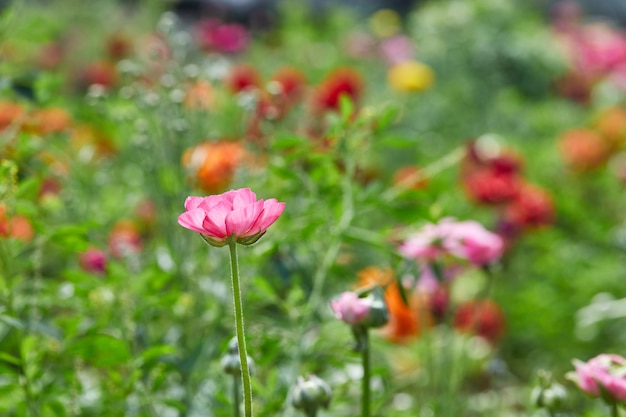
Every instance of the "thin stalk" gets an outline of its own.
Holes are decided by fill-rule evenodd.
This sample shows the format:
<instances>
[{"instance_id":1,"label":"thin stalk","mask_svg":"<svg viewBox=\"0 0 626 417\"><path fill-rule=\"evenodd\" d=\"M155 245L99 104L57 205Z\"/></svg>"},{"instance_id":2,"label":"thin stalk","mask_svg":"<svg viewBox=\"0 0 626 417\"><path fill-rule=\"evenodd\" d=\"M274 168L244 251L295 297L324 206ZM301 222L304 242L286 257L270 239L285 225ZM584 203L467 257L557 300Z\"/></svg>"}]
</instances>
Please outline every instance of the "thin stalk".
<instances>
[{"instance_id":1,"label":"thin stalk","mask_svg":"<svg viewBox=\"0 0 626 417\"><path fill-rule=\"evenodd\" d=\"M240 417L240 389L239 378L236 374L233 377L233 383L232 385L233 389L232 393L233 401L233 417Z\"/></svg>"},{"instance_id":2,"label":"thin stalk","mask_svg":"<svg viewBox=\"0 0 626 417\"><path fill-rule=\"evenodd\" d=\"M241 374L244 397L244 411L245 417L252 417L252 400L250 376L247 358L247 351L245 342L244 319L243 315L242 298L241 294L236 242L232 240L229 244L231 264L231 274L233 297L236 326L236 333L241 366Z\"/></svg>"},{"instance_id":3,"label":"thin stalk","mask_svg":"<svg viewBox=\"0 0 626 417\"><path fill-rule=\"evenodd\" d=\"M611 404L611 417L619 417L619 414L618 405L616 401L613 401Z\"/></svg>"},{"instance_id":4,"label":"thin stalk","mask_svg":"<svg viewBox=\"0 0 626 417\"><path fill-rule=\"evenodd\" d=\"M361 336L360 347L362 355L363 376L362 383L362 417L370 417L370 385L371 375L370 362L369 333L367 329L364 329Z\"/></svg>"}]
</instances>

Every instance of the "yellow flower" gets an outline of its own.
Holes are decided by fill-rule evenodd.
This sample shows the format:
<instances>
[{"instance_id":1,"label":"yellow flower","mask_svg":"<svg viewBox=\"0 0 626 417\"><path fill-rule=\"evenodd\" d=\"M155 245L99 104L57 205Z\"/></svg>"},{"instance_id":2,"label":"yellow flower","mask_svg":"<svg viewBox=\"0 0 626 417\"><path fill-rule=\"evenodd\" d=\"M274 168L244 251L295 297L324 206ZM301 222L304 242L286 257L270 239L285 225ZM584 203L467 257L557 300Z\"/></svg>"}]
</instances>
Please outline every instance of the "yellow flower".
<instances>
[{"instance_id":1,"label":"yellow flower","mask_svg":"<svg viewBox=\"0 0 626 417\"><path fill-rule=\"evenodd\" d=\"M406 92L417 92L425 90L431 87L435 79L435 75L433 71L428 65L415 61L406 61L393 65L389 70L387 75L389 84L397 91Z\"/></svg>"}]
</instances>

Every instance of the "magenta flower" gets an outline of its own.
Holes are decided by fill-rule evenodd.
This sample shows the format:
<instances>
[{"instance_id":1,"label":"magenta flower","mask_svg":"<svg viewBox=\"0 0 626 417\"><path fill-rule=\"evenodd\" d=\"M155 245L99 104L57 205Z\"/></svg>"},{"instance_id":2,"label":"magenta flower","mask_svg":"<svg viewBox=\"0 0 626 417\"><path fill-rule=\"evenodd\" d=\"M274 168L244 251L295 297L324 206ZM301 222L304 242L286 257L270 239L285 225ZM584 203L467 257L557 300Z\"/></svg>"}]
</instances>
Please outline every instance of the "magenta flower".
<instances>
[{"instance_id":1,"label":"magenta flower","mask_svg":"<svg viewBox=\"0 0 626 417\"><path fill-rule=\"evenodd\" d=\"M249 42L249 36L247 30L244 26L235 23L229 24L223 23L216 19L207 19L199 23L196 33L198 42L200 46L207 50L223 53L237 53L243 51L247 46Z\"/></svg>"},{"instance_id":2,"label":"magenta flower","mask_svg":"<svg viewBox=\"0 0 626 417\"><path fill-rule=\"evenodd\" d=\"M105 252L97 248L91 247L84 252L80 254L79 259L79 265L84 271L93 273L98 274L104 274L106 271L106 269L108 258Z\"/></svg>"},{"instance_id":3,"label":"magenta flower","mask_svg":"<svg viewBox=\"0 0 626 417\"><path fill-rule=\"evenodd\" d=\"M273 198L266 200L261 199L257 201L256 196L249 188L245 188L205 197L197 197L191 196L186 199L185 206L186 211L178 217L178 222L181 226L201 234L208 243L214 246L223 246L232 242L248 245L256 242L280 216L284 210L285 204Z\"/></svg>"},{"instance_id":4,"label":"magenta flower","mask_svg":"<svg viewBox=\"0 0 626 417\"><path fill-rule=\"evenodd\" d=\"M336 317L346 323L352 325L356 325L360 324L368 318L370 310L370 301L365 298L360 298L355 292L344 292L337 297L336 299L331 301L330 305Z\"/></svg>"},{"instance_id":5,"label":"magenta flower","mask_svg":"<svg viewBox=\"0 0 626 417\"><path fill-rule=\"evenodd\" d=\"M575 382L582 391L594 397L607 396L609 400L620 402L626 402L626 359L616 354L601 354L585 362L574 360L575 372L569 373L567 377Z\"/></svg>"}]
</instances>

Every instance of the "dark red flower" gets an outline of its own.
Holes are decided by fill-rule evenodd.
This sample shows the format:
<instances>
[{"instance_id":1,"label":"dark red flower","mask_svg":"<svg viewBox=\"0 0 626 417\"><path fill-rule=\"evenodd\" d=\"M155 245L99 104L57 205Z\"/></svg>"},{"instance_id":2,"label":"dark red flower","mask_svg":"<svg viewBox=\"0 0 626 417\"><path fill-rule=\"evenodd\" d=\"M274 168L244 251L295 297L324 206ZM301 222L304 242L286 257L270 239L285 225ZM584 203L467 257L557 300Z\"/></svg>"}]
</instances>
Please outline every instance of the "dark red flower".
<instances>
[{"instance_id":1,"label":"dark red flower","mask_svg":"<svg viewBox=\"0 0 626 417\"><path fill-rule=\"evenodd\" d=\"M505 330L505 318L503 313L499 306L493 301L488 299L482 300L474 300L463 303L456 310L453 322L454 328L461 332L478 335L493 344L500 340Z\"/></svg>"}]
</instances>

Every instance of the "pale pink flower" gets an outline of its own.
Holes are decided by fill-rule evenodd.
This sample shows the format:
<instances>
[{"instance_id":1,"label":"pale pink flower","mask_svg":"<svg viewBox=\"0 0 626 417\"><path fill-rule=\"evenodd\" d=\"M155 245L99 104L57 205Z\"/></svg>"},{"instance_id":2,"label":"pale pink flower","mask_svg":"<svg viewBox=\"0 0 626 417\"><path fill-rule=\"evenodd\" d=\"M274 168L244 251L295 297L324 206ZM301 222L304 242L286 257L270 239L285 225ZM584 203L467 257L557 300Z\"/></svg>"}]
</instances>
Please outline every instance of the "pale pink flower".
<instances>
[{"instance_id":1,"label":"pale pink flower","mask_svg":"<svg viewBox=\"0 0 626 417\"><path fill-rule=\"evenodd\" d=\"M462 259L465 259L478 266L486 265L497 261L502 255L504 247L502 238L498 235L487 230L480 224L474 221L463 221L465 222L450 223L446 225L448 238L446 240L446 246L450 253Z\"/></svg>"},{"instance_id":2,"label":"pale pink flower","mask_svg":"<svg viewBox=\"0 0 626 417\"><path fill-rule=\"evenodd\" d=\"M385 61L391 65L410 60L415 59L415 48L412 40L408 36L402 35L396 35L382 40L379 46L380 54Z\"/></svg>"},{"instance_id":3,"label":"pale pink flower","mask_svg":"<svg viewBox=\"0 0 626 417\"><path fill-rule=\"evenodd\" d=\"M601 354L585 362L574 360L575 372L568 374L568 377L576 383L581 390L592 396L596 397L601 396L603 392L607 394L615 401L626 402L626 359L616 354Z\"/></svg>"},{"instance_id":4,"label":"pale pink flower","mask_svg":"<svg viewBox=\"0 0 626 417\"><path fill-rule=\"evenodd\" d=\"M337 297L336 299L331 301L330 305L336 317L340 320L351 325L358 325L368 318L370 310L370 303L368 299L359 297L355 292L344 292Z\"/></svg>"},{"instance_id":5,"label":"pale pink flower","mask_svg":"<svg viewBox=\"0 0 626 417\"><path fill-rule=\"evenodd\" d=\"M406 257L428 262L437 261L449 256L468 261L475 265L480 266L495 262L501 257L504 247L502 238L498 235L489 231L477 222L471 221L459 222L451 218L446 218L435 224L428 224L419 231L410 236L399 248L399 252Z\"/></svg>"},{"instance_id":6,"label":"pale pink flower","mask_svg":"<svg viewBox=\"0 0 626 417\"><path fill-rule=\"evenodd\" d=\"M273 198L266 200L261 199L257 201L256 196L249 188L245 188L205 197L197 197L191 196L186 199L185 206L186 211L178 217L178 223L183 227L202 234L206 241L214 246L223 246L233 241L247 245L256 242L280 216L284 210L285 204Z\"/></svg>"}]
</instances>

